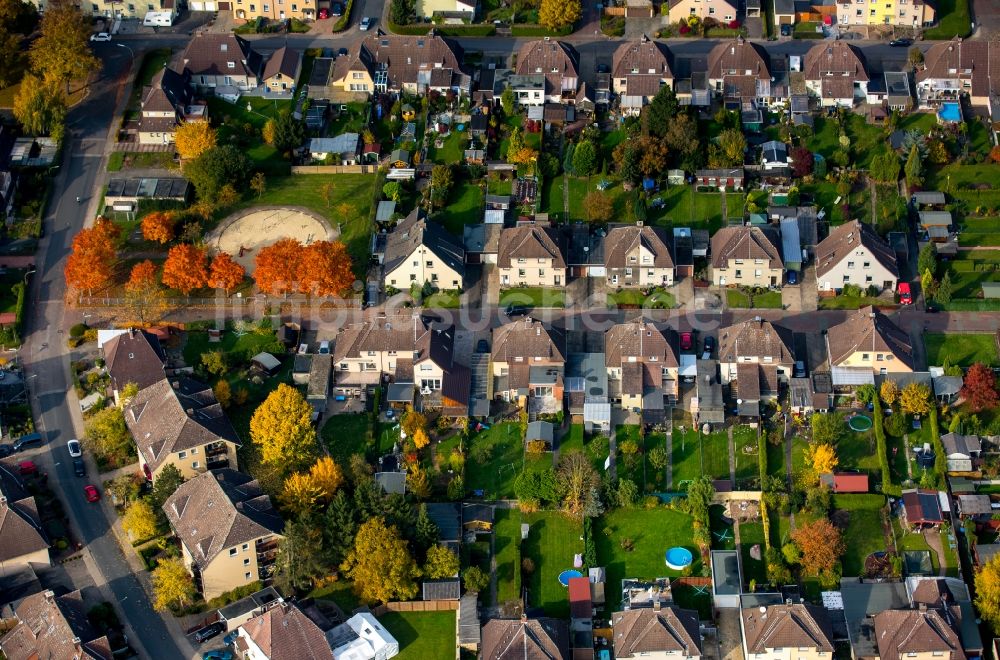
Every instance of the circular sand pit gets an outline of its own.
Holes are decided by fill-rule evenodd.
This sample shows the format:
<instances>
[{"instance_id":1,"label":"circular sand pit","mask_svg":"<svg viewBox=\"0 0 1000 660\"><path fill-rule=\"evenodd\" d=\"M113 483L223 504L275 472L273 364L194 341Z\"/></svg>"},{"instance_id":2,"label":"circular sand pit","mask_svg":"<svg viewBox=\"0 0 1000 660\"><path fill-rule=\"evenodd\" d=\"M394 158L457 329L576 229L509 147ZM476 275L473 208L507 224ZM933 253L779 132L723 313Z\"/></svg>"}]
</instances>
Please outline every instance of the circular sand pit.
<instances>
[{"instance_id":1,"label":"circular sand pit","mask_svg":"<svg viewBox=\"0 0 1000 660\"><path fill-rule=\"evenodd\" d=\"M337 238L337 232L325 218L307 209L296 207L257 206L238 212L224 219L208 238L209 245L219 251L227 252L251 274L254 270L254 263L258 251L284 238L293 238L304 244Z\"/></svg>"}]
</instances>

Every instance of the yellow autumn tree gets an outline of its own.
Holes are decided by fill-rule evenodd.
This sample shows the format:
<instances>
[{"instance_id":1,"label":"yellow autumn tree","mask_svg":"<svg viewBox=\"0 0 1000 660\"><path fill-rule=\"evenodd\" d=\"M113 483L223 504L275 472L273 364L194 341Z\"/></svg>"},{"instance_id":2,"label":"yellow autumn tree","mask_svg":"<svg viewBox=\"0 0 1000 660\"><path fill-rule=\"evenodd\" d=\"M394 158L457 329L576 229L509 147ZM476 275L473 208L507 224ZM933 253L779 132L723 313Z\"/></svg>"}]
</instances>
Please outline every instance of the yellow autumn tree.
<instances>
[{"instance_id":1,"label":"yellow autumn tree","mask_svg":"<svg viewBox=\"0 0 1000 660\"><path fill-rule=\"evenodd\" d=\"M981 617L987 621L994 630L1000 629L1000 557L994 556L981 569L975 576L976 607Z\"/></svg>"},{"instance_id":2,"label":"yellow autumn tree","mask_svg":"<svg viewBox=\"0 0 1000 660\"><path fill-rule=\"evenodd\" d=\"M915 415L920 415L927 414L930 410L930 391L927 385L917 382L911 382L902 389L899 398L900 405L904 413Z\"/></svg>"},{"instance_id":3,"label":"yellow autumn tree","mask_svg":"<svg viewBox=\"0 0 1000 660\"><path fill-rule=\"evenodd\" d=\"M317 440L316 431L311 422L312 408L299 391L287 384L281 383L255 411L250 423L250 432L251 440L260 447L262 460L266 463L281 467L286 473L310 464L317 448Z\"/></svg>"},{"instance_id":4,"label":"yellow autumn tree","mask_svg":"<svg viewBox=\"0 0 1000 660\"><path fill-rule=\"evenodd\" d=\"M579 20L582 14L581 0L541 0L538 15L539 24L550 30L557 30L566 26L571 26Z\"/></svg>"},{"instance_id":5,"label":"yellow autumn tree","mask_svg":"<svg viewBox=\"0 0 1000 660\"><path fill-rule=\"evenodd\" d=\"M200 121L196 122L186 122L177 128L175 135L175 146L180 157L184 160L188 160L196 158L204 152L216 146L217 142L217 131L207 122Z\"/></svg>"},{"instance_id":6,"label":"yellow autumn tree","mask_svg":"<svg viewBox=\"0 0 1000 660\"><path fill-rule=\"evenodd\" d=\"M893 405L899 397L900 392L897 384L893 380L887 379L882 382L880 389L880 399L887 405Z\"/></svg>"},{"instance_id":7,"label":"yellow autumn tree","mask_svg":"<svg viewBox=\"0 0 1000 660\"><path fill-rule=\"evenodd\" d=\"M328 456L323 456L310 468L310 476L313 482L320 492L320 496L323 500L328 501L332 499L336 492L344 482L344 473L338 463Z\"/></svg>"},{"instance_id":8,"label":"yellow autumn tree","mask_svg":"<svg viewBox=\"0 0 1000 660\"><path fill-rule=\"evenodd\" d=\"M837 466L839 462L835 449L831 444L822 443L808 447L808 457L813 471L818 475L832 472Z\"/></svg>"},{"instance_id":9,"label":"yellow autumn tree","mask_svg":"<svg viewBox=\"0 0 1000 660\"><path fill-rule=\"evenodd\" d=\"M180 558L172 558L170 559L161 559L152 573L152 580L155 597L154 608L161 611L166 610L175 605L182 608L192 601L196 593L193 580Z\"/></svg>"},{"instance_id":10,"label":"yellow autumn tree","mask_svg":"<svg viewBox=\"0 0 1000 660\"><path fill-rule=\"evenodd\" d=\"M142 541L156 536L157 531L157 522L155 513L147 499L138 499L126 509L121 519L122 526L133 542Z\"/></svg>"},{"instance_id":11,"label":"yellow autumn tree","mask_svg":"<svg viewBox=\"0 0 1000 660\"><path fill-rule=\"evenodd\" d=\"M285 510L298 517L314 509L324 493L309 473L296 472L285 479L279 501Z\"/></svg>"},{"instance_id":12,"label":"yellow autumn tree","mask_svg":"<svg viewBox=\"0 0 1000 660\"><path fill-rule=\"evenodd\" d=\"M362 523L355 536L354 547L348 554L342 566L345 573L352 581L355 594L365 603L387 602L391 600L410 600L418 594L418 588L415 579L420 575L420 571L410 553L407 542L403 539L395 526L387 525L382 517L374 517Z\"/></svg>"}]
</instances>

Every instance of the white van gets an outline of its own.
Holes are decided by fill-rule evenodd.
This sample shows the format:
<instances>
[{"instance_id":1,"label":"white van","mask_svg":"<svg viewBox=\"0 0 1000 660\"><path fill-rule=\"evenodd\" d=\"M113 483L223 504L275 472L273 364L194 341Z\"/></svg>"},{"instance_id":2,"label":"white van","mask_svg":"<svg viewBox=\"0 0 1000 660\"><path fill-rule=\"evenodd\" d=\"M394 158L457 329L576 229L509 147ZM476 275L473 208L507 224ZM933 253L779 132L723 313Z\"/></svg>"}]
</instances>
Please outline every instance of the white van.
<instances>
[{"instance_id":1,"label":"white van","mask_svg":"<svg viewBox=\"0 0 1000 660\"><path fill-rule=\"evenodd\" d=\"M146 14L142 25L149 27L152 26L167 27L172 26L174 19L173 13L168 11L151 11Z\"/></svg>"}]
</instances>

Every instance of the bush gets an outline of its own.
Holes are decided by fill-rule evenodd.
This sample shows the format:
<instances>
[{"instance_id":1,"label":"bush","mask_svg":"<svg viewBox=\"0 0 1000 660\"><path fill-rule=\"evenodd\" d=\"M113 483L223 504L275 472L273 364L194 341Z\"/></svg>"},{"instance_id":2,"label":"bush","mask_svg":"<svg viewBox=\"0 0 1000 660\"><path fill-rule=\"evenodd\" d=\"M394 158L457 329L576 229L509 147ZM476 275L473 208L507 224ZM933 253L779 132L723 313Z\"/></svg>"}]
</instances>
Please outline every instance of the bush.
<instances>
[{"instance_id":1,"label":"bush","mask_svg":"<svg viewBox=\"0 0 1000 660\"><path fill-rule=\"evenodd\" d=\"M87 324L81 323L77 323L71 327L69 333L71 338L82 338L88 328Z\"/></svg>"}]
</instances>

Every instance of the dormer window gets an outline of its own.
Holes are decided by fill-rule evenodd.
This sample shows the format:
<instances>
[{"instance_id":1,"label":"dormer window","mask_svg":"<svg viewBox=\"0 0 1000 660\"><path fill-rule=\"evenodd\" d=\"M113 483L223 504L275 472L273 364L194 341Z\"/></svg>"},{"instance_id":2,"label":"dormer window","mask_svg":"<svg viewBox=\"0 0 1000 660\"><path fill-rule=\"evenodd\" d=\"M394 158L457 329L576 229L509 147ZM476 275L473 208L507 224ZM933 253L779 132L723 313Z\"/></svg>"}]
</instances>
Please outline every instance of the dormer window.
<instances>
[{"instance_id":1,"label":"dormer window","mask_svg":"<svg viewBox=\"0 0 1000 660\"><path fill-rule=\"evenodd\" d=\"M227 68L231 69L235 69L235 62L230 61L228 62L227 63Z\"/></svg>"}]
</instances>

